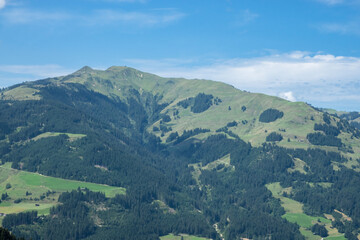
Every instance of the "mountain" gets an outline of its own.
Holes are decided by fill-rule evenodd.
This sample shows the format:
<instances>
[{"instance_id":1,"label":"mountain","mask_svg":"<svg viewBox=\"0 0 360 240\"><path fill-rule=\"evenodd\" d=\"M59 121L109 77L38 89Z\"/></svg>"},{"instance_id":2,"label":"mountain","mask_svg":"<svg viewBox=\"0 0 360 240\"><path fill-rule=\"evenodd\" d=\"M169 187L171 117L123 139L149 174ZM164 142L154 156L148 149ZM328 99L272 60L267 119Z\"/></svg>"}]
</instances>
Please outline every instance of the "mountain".
<instances>
[{"instance_id":1,"label":"mountain","mask_svg":"<svg viewBox=\"0 0 360 240\"><path fill-rule=\"evenodd\" d=\"M126 188L126 194L111 198L89 190L81 190L58 194L58 205L49 211L48 216L28 215L8 215L3 218L3 225L17 235L37 239L157 239L162 236L166 239L180 233L215 239L259 238L286 239L321 238L325 233L338 239L355 239L359 232L360 205L358 201L360 184L360 132L355 123L359 117L354 113L336 113L315 108L303 102L292 102L276 97L242 91L223 83L206 80L190 80L178 78L164 78L127 67L111 67L104 71L84 67L70 75L19 84L2 90L0 94L0 161L16 169L66 179L77 180ZM0 206L8 205L19 199L24 203L34 203L30 196L15 196L16 184L11 188L1 189L1 194L9 193Z\"/></svg>"},{"instance_id":2,"label":"mountain","mask_svg":"<svg viewBox=\"0 0 360 240\"><path fill-rule=\"evenodd\" d=\"M164 132L162 137L160 132L153 131L154 127L160 128L160 120L147 122L147 131L161 137L162 142L166 141L170 134L176 132L181 133L186 130L197 128L204 128L209 129L213 132L233 121L241 124L231 129L232 132L254 145L259 146L264 142L268 133L275 131L280 132L285 140L277 144L285 147L296 148L306 148L310 146L307 138L307 134L315 132L313 124L324 124L322 112L315 109L305 103L299 102L294 103L275 97L241 91L229 85L223 83L205 80L195 80L162 78L152 74L146 73L127 67L111 67L105 71L94 70L89 67L85 67L68 76L20 85L3 92L1 96L3 100L11 99L16 100L40 99L44 97L39 92L43 86L53 86L62 87L80 84L88 90L96 92L106 96L115 101L125 102L130 98L136 96L146 111L150 111L154 111L152 104L163 105L165 109L161 109L161 114L169 115L172 119L164 124L172 127L172 131ZM188 99L196 97L200 92L210 96L209 108L204 111L194 113L190 108L185 108L178 104ZM277 121L266 123L259 121L260 114L269 108L273 108L285 113L283 117ZM346 146L351 146L351 132L344 130L339 137ZM335 126L341 120L334 117L330 123ZM221 100L215 104L216 99ZM155 112L149 112L150 116ZM360 149L354 149L358 153ZM290 142L285 141L290 138ZM325 150L330 149L325 146ZM351 158L353 155L348 154Z\"/></svg>"}]
</instances>

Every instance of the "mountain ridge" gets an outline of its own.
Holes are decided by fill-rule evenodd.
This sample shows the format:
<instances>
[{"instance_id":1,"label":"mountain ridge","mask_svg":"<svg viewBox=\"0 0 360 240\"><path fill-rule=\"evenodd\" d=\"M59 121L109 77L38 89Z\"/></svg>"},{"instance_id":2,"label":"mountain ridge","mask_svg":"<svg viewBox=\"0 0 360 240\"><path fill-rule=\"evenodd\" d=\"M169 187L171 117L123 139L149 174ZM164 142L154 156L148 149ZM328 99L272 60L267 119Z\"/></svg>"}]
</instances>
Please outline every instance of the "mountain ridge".
<instances>
[{"instance_id":1,"label":"mountain ridge","mask_svg":"<svg viewBox=\"0 0 360 240\"><path fill-rule=\"evenodd\" d=\"M275 97L238 90L227 84L206 80L189 80L177 78L165 78L126 67L111 67L103 72L85 67L69 75L19 84L2 90L0 94L0 162L17 169L60 178L104 184L126 188L126 194L109 198L104 195L84 189L61 194L49 216L39 216L35 213L25 213L3 217L5 225L18 236L37 239L117 239L120 235L125 239L158 239L163 236L181 233L215 239L224 238L228 240L241 238L304 239L315 234L328 232L331 237L354 239L360 231L360 202L359 144L360 132L349 123L347 118L356 118L356 114L338 116L317 109L301 102L294 103ZM0 189L3 201L0 205L16 206L17 202L32 203L28 195L10 200L5 189ZM337 211L341 211L352 222L345 222ZM14 182L10 188L17 189Z\"/></svg>"},{"instance_id":2,"label":"mountain ridge","mask_svg":"<svg viewBox=\"0 0 360 240\"><path fill-rule=\"evenodd\" d=\"M313 146L307 139L307 135L315 132L314 124L324 124L323 113L302 102L290 102L280 98L258 93L251 93L239 90L228 84L209 80L191 80L179 78L163 78L153 74L143 72L132 68L112 66L105 70L95 70L86 66L71 74L63 77L48 79L30 83L21 84L17 87L2 91L1 99L38 100L42 98L38 93L41 88L41 81L57 85L81 84L87 88L116 100L126 101L133 95L131 91L136 90L139 98L144 98L140 101L146 102L149 94L153 96L156 103L167 105L159 114L170 116L170 122L162 123L158 120L147 127L147 131L156 135L165 143L171 134L177 132L180 136L183 132L198 128L210 129L212 133L231 122L236 121L238 125L230 129L233 133L256 146L259 146L266 141L267 134L274 132L283 135L283 140L276 144L285 147L305 148ZM196 114L177 105L178 103L188 98L193 98L200 93L204 93L220 99L221 103L211 105L209 110ZM285 113L283 118L269 123L260 123L259 118L260 114L268 108L275 108ZM342 152L346 155L355 159L360 157L360 149L355 146L351 140L351 134L343 133L339 135L345 144L353 148L354 153ZM155 132L151 129L159 128L163 125L171 125L171 131L161 132ZM326 150L338 151L335 147L317 146ZM336 126L340 120L333 118L332 125ZM244 106L247 110L241 110Z\"/></svg>"}]
</instances>

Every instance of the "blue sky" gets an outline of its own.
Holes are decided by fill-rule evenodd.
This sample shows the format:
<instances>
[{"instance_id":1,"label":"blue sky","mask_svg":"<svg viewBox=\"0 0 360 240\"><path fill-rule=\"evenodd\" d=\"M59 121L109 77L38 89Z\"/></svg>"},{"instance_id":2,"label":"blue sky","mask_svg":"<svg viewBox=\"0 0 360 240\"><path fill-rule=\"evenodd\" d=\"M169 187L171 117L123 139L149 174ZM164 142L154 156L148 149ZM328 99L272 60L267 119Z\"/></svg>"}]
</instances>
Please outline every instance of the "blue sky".
<instances>
[{"instance_id":1,"label":"blue sky","mask_svg":"<svg viewBox=\"0 0 360 240\"><path fill-rule=\"evenodd\" d=\"M86 65L99 69L105 69L114 65L129 66L168 77L203 78L226 82L242 90L276 95L292 101L304 101L318 107L326 107L350 111L360 111L360 0L180 0L63 0L59 1L39 0L0 0L0 87L5 87L20 82L68 74Z\"/></svg>"}]
</instances>

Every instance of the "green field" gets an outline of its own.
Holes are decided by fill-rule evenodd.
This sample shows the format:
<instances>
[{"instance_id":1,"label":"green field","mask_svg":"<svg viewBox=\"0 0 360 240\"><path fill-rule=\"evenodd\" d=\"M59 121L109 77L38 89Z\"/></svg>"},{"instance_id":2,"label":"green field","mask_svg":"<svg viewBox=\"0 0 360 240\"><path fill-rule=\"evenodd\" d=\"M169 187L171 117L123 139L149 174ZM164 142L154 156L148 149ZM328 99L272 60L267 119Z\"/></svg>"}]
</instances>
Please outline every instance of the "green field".
<instances>
[{"instance_id":1,"label":"green field","mask_svg":"<svg viewBox=\"0 0 360 240\"><path fill-rule=\"evenodd\" d=\"M3 93L0 97L0 99L5 100L40 100L41 98L41 96L36 94L40 91L38 89L26 87L27 86L19 86L21 87L14 88L10 90Z\"/></svg>"},{"instance_id":2,"label":"green field","mask_svg":"<svg viewBox=\"0 0 360 240\"><path fill-rule=\"evenodd\" d=\"M279 182L268 184L266 186L272 193L273 197L278 198L281 202L282 206L286 212L282 217L286 219L290 222L295 223L299 225L301 234L307 239L312 240L320 240L322 237L315 235L309 230L314 224L319 223L323 224L328 231L329 235L330 236L324 239L343 240L345 239L344 235L340 233L335 229L331 228L331 220L323 217L309 216L303 212L303 204L292 199L283 196L283 192L290 193L292 188L282 188Z\"/></svg>"},{"instance_id":3,"label":"green field","mask_svg":"<svg viewBox=\"0 0 360 240\"><path fill-rule=\"evenodd\" d=\"M117 194L125 194L126 190L123 188L99 184L63 179L45 176L39 174L16 170L9 167L12 163L7 163L7 164L0 166L0 194L7 193L10 198L0 203L0 213L8 214L13 213L17 213L25 211L36 210L41 214L48 214L51 207L52 207L59 203L57 201L58 197L62 192L74 190L81 188L87 188L92 191L105 193L106 197L113 197ZM22 199L18 204L13 202L18 199ZM6 188L7 184L11 184L10 188Z\"/></svg>"},{"instance_id":4,"label":"green field","mask_svg":"<svg viewBox=\"0 0 360 240\"><path fill-rule=\"evenodd\" d=\"M341 236L328 237L325 239L330 240L345 240L347 239L343 236L345 235L339 235Z\"/></svg>"},{"instance_id":5,"label":"green field","mask_svg":"<svg viewBox=\"0 0 360 240\"><path fill-rule=\"evenodd\" d=\"M64 134L68 136L70 141L74 141L83 137L87 137L86 136L85 134L79 134L67 133L51 132L45 132L33 138L32 140L36 141L37 140L44 138L50 137L54 137L58 136L62 134Z\"/></svg>"},{"instance_id":6,"label":"green field","mask_svg":"<svg viewBox=\"0 0 360 240\"><path fill-rule=\"evenodd\" d=\"M303 213L303 204L300 203L292 199L285 197L281 196L284 192L289 193L291 192L291 188L283 188L279 185L281 184L277 182L278 183L267 184L266 187L272 192L273 196L274 197L280 199L282 207L284 208L287 213L291 213L296 214Z\"/></svg>"},{"instance_id":7,"label":"green field","mask_svg":"<svg viewBox=\"0 0 360 240\"><path fill-rule=\"evenodd\" d=\"M167 235L159 238L162 240L183 240L181 239L186 240L209 240L206 238L194 236L184 234L176 235L171 234Z\"/></svg>"},{"instance_id":8,"label":"green field","mask_svg":"<svg viewBox=\"0 0 360 240\"><path fill-rule=\"evenodd\" d=\"M282 216L290 222L296 223L300 226L305 228L309 228L316 223L320 221L321 223L330 224L331 224L331 220L321 217L314 217L307 215L303 213L286 213L286 214Z\"/></svg>"}]
</instances>

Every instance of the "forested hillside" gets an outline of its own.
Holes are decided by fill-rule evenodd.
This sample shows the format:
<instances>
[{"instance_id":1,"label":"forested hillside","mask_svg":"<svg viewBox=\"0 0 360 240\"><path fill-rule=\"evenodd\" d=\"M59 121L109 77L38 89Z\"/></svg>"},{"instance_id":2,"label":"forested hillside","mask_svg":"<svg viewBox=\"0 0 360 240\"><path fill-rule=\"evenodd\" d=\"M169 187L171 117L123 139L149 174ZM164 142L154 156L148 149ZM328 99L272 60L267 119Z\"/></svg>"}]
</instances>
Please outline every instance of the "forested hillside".
<instances>
[{"instance_id":1,"label":"forested hillside","mask_svg":"<svg viewBox=\"0 0 360 240\"><path fill-rule=\"evenodd\" d=\"M334 239L356 239L360 229L360 130L346 118L327 113L303 103L293 103L274 97L241 91L222 83L202 80L167 79L126 67L113 67L103 72L85 67L71 75L21 84L4 89L0 93L0 161L16 169L61 178L96 183L125 188L127 193L109 197L85 188L57 194L58 202L46 215L35 211L2 216L2 226L13 232L16 236L34 239L158 239L169 234L185 234L214 239L320 239L326 235ZM0 208L16 201L6 195L11 187L0 189L1 197ZM29 195L19 197L24 202L30 201ZM305 225L303 219L310 220Z\"/></svg>"}]
</instances>

